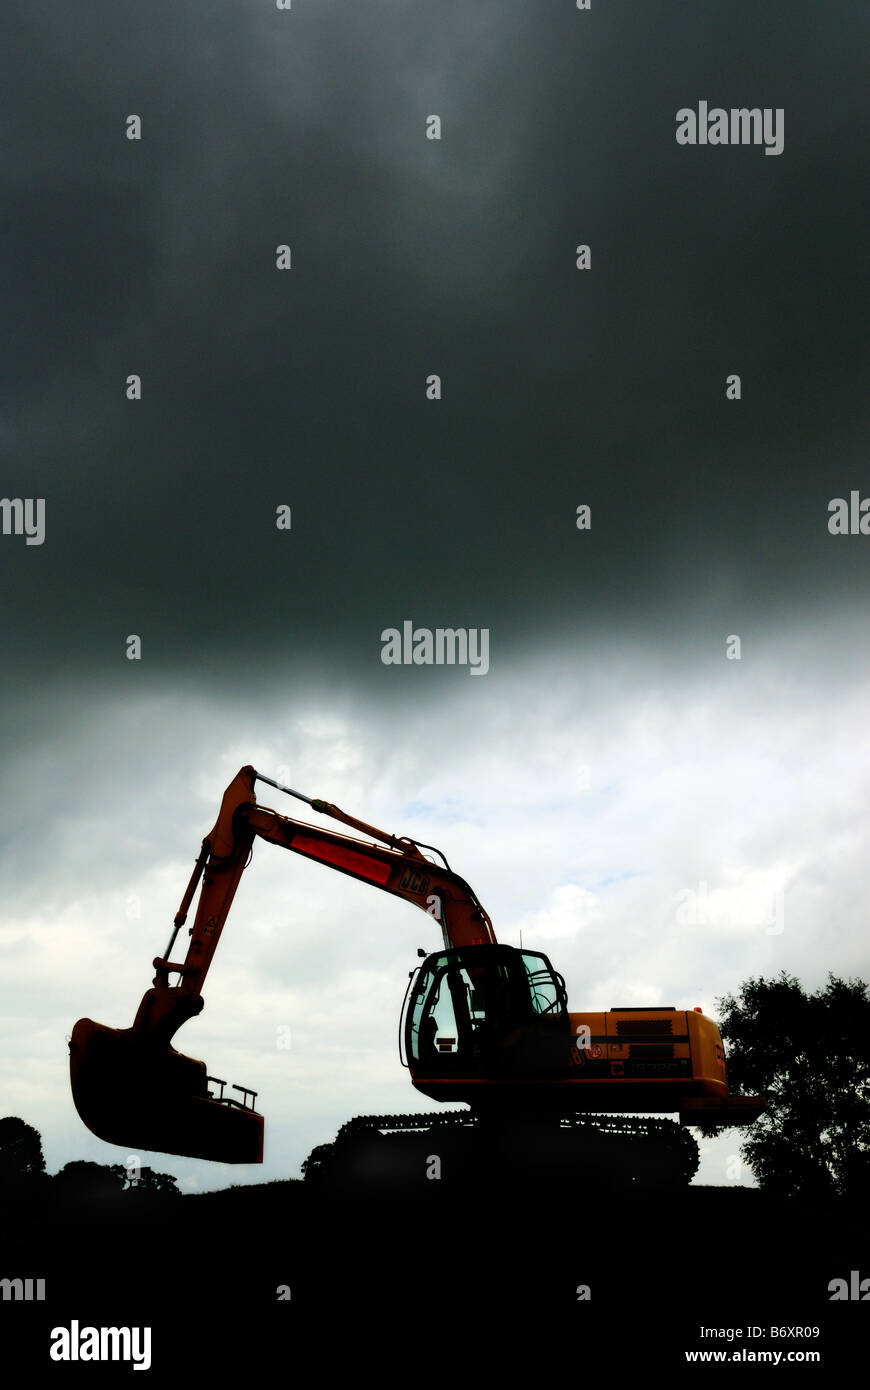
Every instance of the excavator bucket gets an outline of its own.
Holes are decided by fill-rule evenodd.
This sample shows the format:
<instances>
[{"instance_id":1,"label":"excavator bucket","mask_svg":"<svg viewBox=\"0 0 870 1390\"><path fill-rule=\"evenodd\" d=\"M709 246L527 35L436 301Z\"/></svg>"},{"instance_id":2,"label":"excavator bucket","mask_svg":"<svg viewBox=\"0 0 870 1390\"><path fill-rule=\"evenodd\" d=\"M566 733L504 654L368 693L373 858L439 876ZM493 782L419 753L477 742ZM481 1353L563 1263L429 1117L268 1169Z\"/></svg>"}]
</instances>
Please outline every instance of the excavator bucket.
<instances>
[{"instance_id":1,"label":"excavator bucket","mask_svg":"<svg viewBox=\"0 0 870 1390\"><path fill-rule=\"evenodd\" d=\"M134 1151L141 1149L228 1163L261 1163L263 1156L263 1117L246 1103L241 1102L223 1096L224 1083L208 1077L205 1064L130 1030L113 1029L83 1018L75 1024L69 1044L71 1087L75 1106L82 1121L101 1140ZM209 1081L221 1088L219 1097L209 1090Z\"/></svg>"}]
</instances>

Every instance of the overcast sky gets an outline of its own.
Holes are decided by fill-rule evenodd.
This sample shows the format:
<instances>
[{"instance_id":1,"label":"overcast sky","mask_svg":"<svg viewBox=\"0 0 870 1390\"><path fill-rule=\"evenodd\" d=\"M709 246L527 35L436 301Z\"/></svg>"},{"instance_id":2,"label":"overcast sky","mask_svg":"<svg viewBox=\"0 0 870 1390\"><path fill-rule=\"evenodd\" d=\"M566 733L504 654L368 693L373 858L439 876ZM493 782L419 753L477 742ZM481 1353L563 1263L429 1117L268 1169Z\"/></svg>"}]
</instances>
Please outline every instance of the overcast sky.
<instances>
[{"instance_id":1,"label":"overcast sky","mask_svg":"<svg viewBox=\"0 0 870 1390\"><path fill-rule=\"evenodd\" d=\"M866 977L868 536L829 534L829 500L870 491L867 462L866 62L870 15L861 3L668 4L511 0L411 3L123 3L88 1L43 15L19 3L4 17L2 287L7 339L0 369L2 496L45 500L45 541L0 535L3 730L2 1110L40 1128L50 1171L72 1158L123 1159L83 1129L69 1098L66 1037L78 1016L129 1027L226 784L245 762L396 832L439 845L489 909L499 939L550 953L576 1010L645 1003L705 1008L751 975L789 970L814 989L832 972ZM397 1023L408 971L440 935L408 905L262 844L245 876L205 990L206 1008L175 1040L217 1074L257 1088L268 1129L264 1168L238 1169L154 1156L188 1190L289 1175L351 1115L426 1108L397 1061ZM488 629L489 669L384 666L380 633L403 624ZM784 149L677 145L675 114L700 104L784 111ZM735 1134L706 1145L699 1181L735 1181ZM264 789L261 800L290 815L295 804ZM125 398L129 375L141 376L142 400ZM591 246L591 269L576 269L577 245ZM291 247L292 269L276 268L277 246ZM130 114L141 117L142 139L125 138ZM725 398L729 375L740 375L741 400Z\"/></svg>"}]
</instances>

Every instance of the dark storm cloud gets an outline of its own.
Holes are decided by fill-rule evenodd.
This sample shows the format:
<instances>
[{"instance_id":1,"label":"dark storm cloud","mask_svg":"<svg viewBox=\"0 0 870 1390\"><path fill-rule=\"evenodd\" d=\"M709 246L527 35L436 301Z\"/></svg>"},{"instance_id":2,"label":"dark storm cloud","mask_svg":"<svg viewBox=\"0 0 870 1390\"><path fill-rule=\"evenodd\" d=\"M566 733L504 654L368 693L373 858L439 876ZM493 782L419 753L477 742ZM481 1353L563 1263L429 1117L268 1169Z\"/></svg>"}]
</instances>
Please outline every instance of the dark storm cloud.
<instances>
[{"instance_id":1,"label":"dark storm cloud","mask_svg":"<svg viewBox=\"0 0 870 1390\"><path fill-rule=\"evenodd\" d=\"M235 682L240 658L295 671L378 676L379 631L399 623L490 625L504 655L541 634L642 629L695 637L699 626L769 623L791 605L864 597L860 542L827 536L826 501L859 485L864 468L865 301L862 15L852 6L768 5L763 21L730 5L597 7L499 4L294 6L86 4L50 17L13 14L5 104L9 115L3 295L17 339L4 364L5 495L47 497L47 543L38 549L4 536L4 642L24 682L85 669L99 677L116 671L127 632L142 633L153 670ZM699 101L785 108L785 150L678 148L674 113ZM593 530L582 537L572 523L577 503L593 505ZM425 140L425 117L435 111L445 123L441 143ZM743 374L744 400L724 401L725 376ZM129 372L144 378L141 404L122 398ZM293 506L293 533L274 530L277 504ZM591 243L593 271L574 270L573 248ZM423 398L428 373L443 375L443 402ZM143 117L142 143L123 138L128 113ZM279 275L274 249L290 243L295 268Z\"/></svg>"}]
</instances>

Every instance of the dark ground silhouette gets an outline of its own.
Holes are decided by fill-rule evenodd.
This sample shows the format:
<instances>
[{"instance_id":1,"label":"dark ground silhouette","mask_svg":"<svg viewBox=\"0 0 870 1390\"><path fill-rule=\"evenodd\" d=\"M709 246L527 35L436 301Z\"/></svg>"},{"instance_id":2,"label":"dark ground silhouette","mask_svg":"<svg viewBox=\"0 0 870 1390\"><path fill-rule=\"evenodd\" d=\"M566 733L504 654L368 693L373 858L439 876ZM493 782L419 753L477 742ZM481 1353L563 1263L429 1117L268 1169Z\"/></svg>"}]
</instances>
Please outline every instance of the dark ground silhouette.
<instances>
[{"instance_id":1,"label":"dark ground silhouette","mask_svg":"<svg viewBox=\"0 0 870 1390\"><path fill-rule=\"evenodd\" d=\"M685 1364L684 1350L715 1347L822 1351L821 1371L832 1375L863 1347L870 1324L870 1301L831 1301L829 1284L856 1271L870 1279L867 1206L837 1198L814 1202L776 1199L758 1189L693 1187L668 1195L521 1184L464 1197L432 1184L415 1196L353 1197L314 1191L300 1180L227 1189L217 1193L129 1202L96 1198L67 1201L57 1188L48 1198L3 1203L3 1276L46 1278L45 1304L0 1304L9 1349L16 1344L27 1365L46 1359L51 1328L77 1317L81 1325L152 1325L155 1370L197 1372L284 1365L289 1374L315 1355L322 1370L355 1367L386 1382L429 1377L447 1385L465 1383L453 1365L461 1341L472 1335L480 1366L509 1376L527 1355L542 1375L597 1366L665 1373ZM759 1338L728 1343L700 1338L700 1328L820 1328L819 1338ZM77 1369L90 1377L113 1369L89 1365ZM398 1354L399 1345L410 1347L411 1363Z\"/></svg>"}]
</instances>

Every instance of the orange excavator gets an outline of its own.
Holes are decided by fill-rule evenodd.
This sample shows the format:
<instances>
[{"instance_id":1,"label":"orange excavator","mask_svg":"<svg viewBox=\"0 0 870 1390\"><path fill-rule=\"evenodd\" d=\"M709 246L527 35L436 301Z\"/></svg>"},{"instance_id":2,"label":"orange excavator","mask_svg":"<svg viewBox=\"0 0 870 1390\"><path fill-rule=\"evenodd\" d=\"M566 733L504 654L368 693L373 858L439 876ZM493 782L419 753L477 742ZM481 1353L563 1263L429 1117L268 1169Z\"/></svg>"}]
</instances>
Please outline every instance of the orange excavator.
<instances>
[{"instance_id":1,"label":"orange excavator","mask_svg":"<svg viewBox=\"0 0 870 1390\"><path fill-rule=\"evenodd\" d=\"M764 1098L729 1095L723 1043L715 1024L696 1009L618 1007L605 1012L570 1013L563 979L543 953L497 944L489 916L470 887L433 847L383 832L325 802L294 791L245 766L226 790L215 826L205 839L177 915L167 951L153 962L156 974L129 1029L115 1029L81 1018L70 1038L71 1088L78 1115L96 1136L112 1144L230 1163L262 1162L264 1123L251 1088L233 1086L239 1097L225 1095L226 1083L171 1046L176 1030L203 1009L202 987L257 836L412 902L440 924L444 949L428 955L410 975L400 1022L400 1052L416 1089L429 1098L466 1105L465 1110L407 1115L357 1117L342 1127L334 1143L317 1147L302 1166L307 1180L421 1177L472 1174L491 1164L529 1163L554 1174L577 1171L661 1186L689 1182L697 1167L698 1148L686 1126L705 1129L748 1124L764 1109ZM286 817L256 803L255 784L259 779L367 837L358 838ZM184 961L170 958L200 883L199 899ZM680 1123L658 1117L678 1113Z\"/></svg>"}]
</instances>

